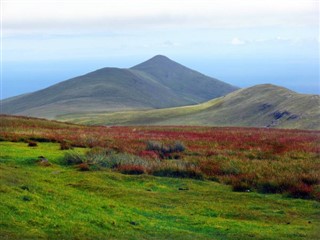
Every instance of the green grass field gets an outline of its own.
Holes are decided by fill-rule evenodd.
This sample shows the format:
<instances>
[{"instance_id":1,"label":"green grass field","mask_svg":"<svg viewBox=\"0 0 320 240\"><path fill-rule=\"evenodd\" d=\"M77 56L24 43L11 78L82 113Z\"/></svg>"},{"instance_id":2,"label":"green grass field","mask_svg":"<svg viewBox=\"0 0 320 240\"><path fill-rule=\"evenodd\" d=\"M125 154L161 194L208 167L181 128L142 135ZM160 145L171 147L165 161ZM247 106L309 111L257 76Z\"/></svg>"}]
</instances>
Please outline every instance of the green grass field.
<instances>
[{"instance_id":1,"label":"green grass field","mask_svg":"<svg viewBox=\"0 0 320 240\"><path fill-rule=\"evenodd\" d=\"M317 239L319 233L320 219L320 203L316 201L288 198L283 195L232 192L231 187L210 181L156 177L147 175L131 176L106 170L82 172L73 167L62 165L61 160L66 152L59 149L60 145L53 143L38 143L37 147L32 148L23 143L0 142L0 192L1 206L0 239ZM40 155L45 156L52 165L44 166L36 162ZM83 153L87 149L76 149Z\"/></svg>"}]
</instances>

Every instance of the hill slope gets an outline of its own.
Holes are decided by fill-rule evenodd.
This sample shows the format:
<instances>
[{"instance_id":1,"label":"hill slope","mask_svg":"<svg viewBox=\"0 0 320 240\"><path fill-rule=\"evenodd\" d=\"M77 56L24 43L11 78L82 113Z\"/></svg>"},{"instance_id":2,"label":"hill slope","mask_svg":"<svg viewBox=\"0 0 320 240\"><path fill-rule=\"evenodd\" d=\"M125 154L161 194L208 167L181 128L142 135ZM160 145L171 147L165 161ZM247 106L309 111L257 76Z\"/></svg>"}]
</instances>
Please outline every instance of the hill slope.
<instances>
[{"instance_id":1,"label":"hill slope","mask_svg":"<svg viewBox=\"0 0 320 240\"><path fill-rule=\"evenodd\" d=\"M124 125L201 125L224 126L242 126L265 127L290 128L307 129L320 129L319 118L320 120L320 112L319 107L320 99L319 95L313 95L299 94L284 88L268 84L264 84L236 91L225 96L197 105L164 109L154 110L112 113L89 114L80 116L78 115L69 115L59 116L60 120L89 124Z\"/></svg>"},{"instance_id":2,"label":"hill slope","mask_svg":"<svg viewBox=\"0 0 320 240\"><path fill-rule=\"evenodd\" d=\"M177 95L181 98L191 103L197 103L204 102L203 99L207 100L225 95L237 89L223 82L204 75L196 71L189 69L182 65L171 60L164 56L158 55L147 61L135 66L130 69L136 72L142 72L152 78L155 79L162 84L168 87Z\"/></svg>"},{"instance_id":3,"label":"hill slope","mask_svg":"<svg viewBox=\"0 0 320 240\"><path fill-rule=\"evenodd\" d=\"M2 113L52 118L59 114L125 110L162 108L187 105L203 102L216 97L222 96L237 89L237 88L189 69L163 56L155 56L155 57L130 69L108 68L104 68L60 83L36 92L4 100L2 104Z\"/></svg>"}]
</instances>

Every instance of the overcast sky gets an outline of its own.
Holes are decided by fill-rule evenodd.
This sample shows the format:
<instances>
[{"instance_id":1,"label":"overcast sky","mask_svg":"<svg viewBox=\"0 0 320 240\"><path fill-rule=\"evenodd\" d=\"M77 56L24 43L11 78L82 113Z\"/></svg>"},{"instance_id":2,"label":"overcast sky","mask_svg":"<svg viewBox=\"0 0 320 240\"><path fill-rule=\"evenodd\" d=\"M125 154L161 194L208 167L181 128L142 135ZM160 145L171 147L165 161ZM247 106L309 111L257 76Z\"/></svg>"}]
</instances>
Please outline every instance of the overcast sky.
<instances>
[{"instance_id":1,"label":"overcast sky","mask_svg":"<svg viewBox=\"0 0 320 240\"><path fill-rule=\"evenodd\" d=\"M319 0L248 0L244 1L232 0L94 0L87 1L20 0L1 0L2 44L2 97L4 98L36 90L60 81L107 66L130 67L156 55L161 54L205 74L241 87L246 87L262 83L272 83L285 86L301 93L319 93Z\"/></svg>"}]
</instances>

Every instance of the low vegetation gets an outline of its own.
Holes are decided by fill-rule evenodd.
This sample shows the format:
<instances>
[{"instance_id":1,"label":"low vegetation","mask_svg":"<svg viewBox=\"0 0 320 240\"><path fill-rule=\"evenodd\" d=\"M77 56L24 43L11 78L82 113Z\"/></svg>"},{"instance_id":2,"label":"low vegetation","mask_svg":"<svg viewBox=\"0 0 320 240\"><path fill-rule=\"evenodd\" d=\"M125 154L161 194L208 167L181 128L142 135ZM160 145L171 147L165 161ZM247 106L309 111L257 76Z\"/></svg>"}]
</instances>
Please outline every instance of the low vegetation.
<instances>
[{"instance_id":1,"label":"low vegetation","mask_svg":"<svg viewBox=\"0 0 320 240\"><path fill-rule=\"evenodd\" d=\"M7 239L122 239L294 239L317 239L319 226L320 174L320 135L319 131L284 130L249 128L175 127L91 127L23 117L1 116L0 135L0 198L1 202L0 239Z\"/></svg>"},{"instance_id":2,"label":"low vegetation","mask_svg":"<svg viewBox=\"0 0 320 240\"><path fill-rule=\"evenodd\" d=\"M320 139L320 133L316 131L237 128L185 127L90 127L23 117L1 116L1 140L17 142L55 142L60 143L60 149L70 149L74 147L93 148L85 154L69 153L66 157L66 164L83 165L78 169L95 170L102 168L108 168L128 174L138 172L159 176L186 177L201 179L207 179L231 185L235 191L256 191L262 193L281 193L292 197L314 199L320 199L319 187L320 179L319 169Z\"/></svg>"},{"instance_id":3,"label":"low vegetation","mask_svg":"<svg viewBox=\"0 0 320 240\"><path fill-rule=\"evenodd\" d=\"M186 149L183 143L179 142L176 142L172 144L166 145L160 142L154 141L148 141L147 143L146 150L155 152L161 159L163 159L170 158L168 159L177 158L175 159L179 158L179 155L175 154L177 153L184 152Z\"/></svg>"},{"instance_id":4,"label":"low vegetation","mask_svg":"<svg viewBox=\"0 0 320 240\"><path fill-rule=\"evenodd\" d=\"M95 149L77 148L70 150L60 150L60 143L39 142L37 147L28 147L25 142L12 142L2 141L0 145L0 202L0 239L165 239L288 239L292 240L309 239L318 239L319 215L319 202L312 200L294 199L275 194L261 194L253 192L240 193L231 191L229 186L210 181L189 179L194 173L185 172L185 178L175 178L175 171L159 171L155 174L162 177L146 175L142 168L128 164L124 164L112 170L108 168L93 169L85 163L66 165L65 155L77 153L82 158ZM115 155L124 156L123 153L109 153ZM159 160L174 162L173 160Z\"/></svg>"}]
</instances>

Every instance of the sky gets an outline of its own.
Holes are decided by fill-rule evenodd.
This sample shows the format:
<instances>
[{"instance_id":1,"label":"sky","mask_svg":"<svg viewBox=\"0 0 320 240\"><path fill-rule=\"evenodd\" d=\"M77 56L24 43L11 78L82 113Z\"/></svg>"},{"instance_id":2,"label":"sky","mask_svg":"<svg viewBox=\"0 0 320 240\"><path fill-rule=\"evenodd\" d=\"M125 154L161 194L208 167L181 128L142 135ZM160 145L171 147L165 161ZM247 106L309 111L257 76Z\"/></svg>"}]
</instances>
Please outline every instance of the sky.
<instances>
[{"instance_id":1,"label":"sky","mask_svg":"<svg viewBox=\"0 0 320 240\"><path fill-rule=\"evenodd\" d=\"M320 94L319 71L319 0L248 0L244 1L234 0L84 0L23 0L1 0L1 99L38 90L64 80L90 72L103 67L117 67L128 68L159 54L164 55L188 67L210 76L240 87L249 87L257 84L270 83L283 86L300 93Z\"/></svg>"}]
</instances>

